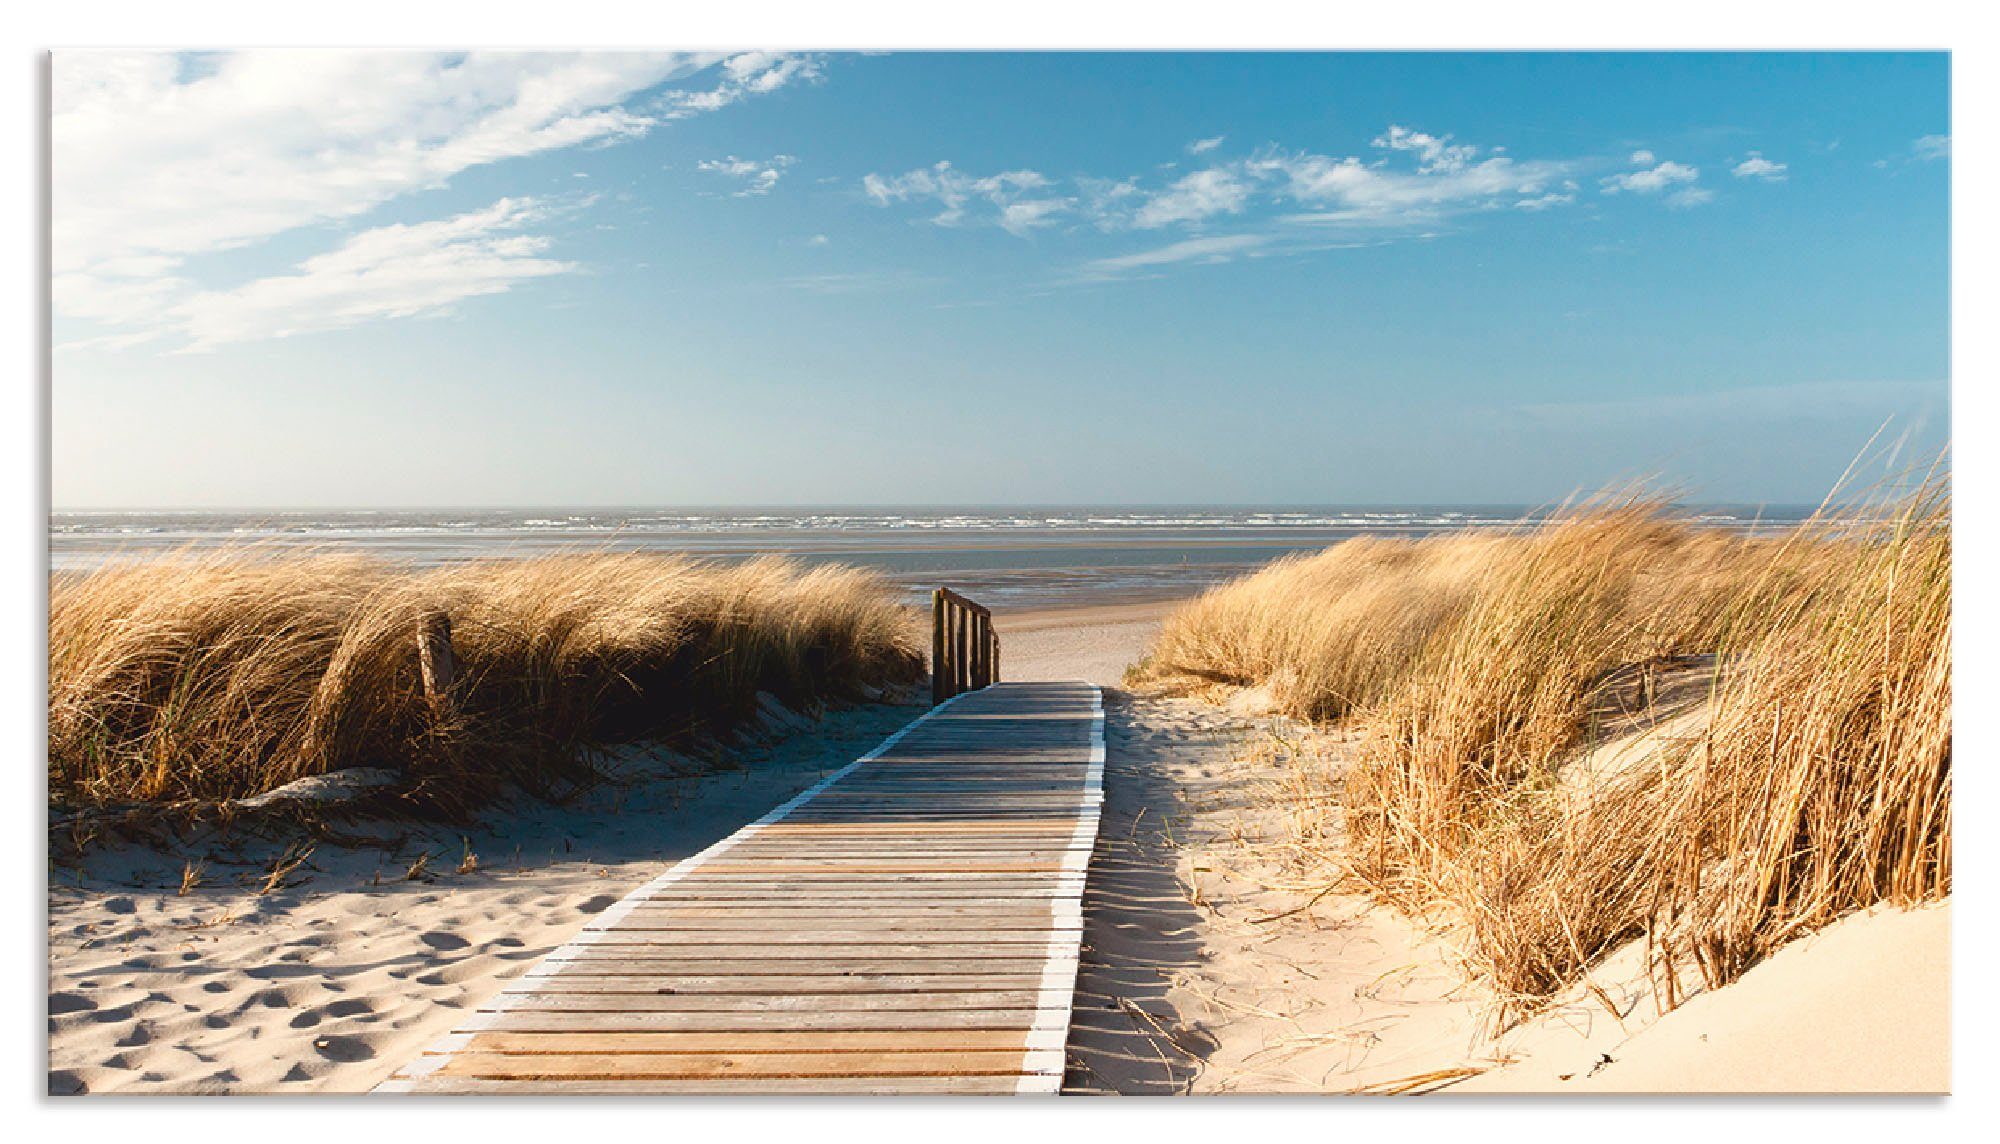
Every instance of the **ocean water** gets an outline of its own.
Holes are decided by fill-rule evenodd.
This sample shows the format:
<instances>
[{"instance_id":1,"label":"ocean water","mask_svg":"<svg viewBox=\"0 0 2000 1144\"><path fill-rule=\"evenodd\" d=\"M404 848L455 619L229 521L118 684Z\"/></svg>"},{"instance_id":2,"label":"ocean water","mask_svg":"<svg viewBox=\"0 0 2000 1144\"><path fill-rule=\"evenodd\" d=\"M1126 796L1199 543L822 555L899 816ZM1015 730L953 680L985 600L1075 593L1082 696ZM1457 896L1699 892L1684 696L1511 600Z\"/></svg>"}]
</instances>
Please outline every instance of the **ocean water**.
<instances>
[{"instance_id":1,"label":"ocean water","mask_svg":"<svg viewBox=\"0 0 2000 1144\"><path fill-rule=\"evenodd\" d=\"M831 561L876 567L918 599L941 584L1005 610L1140 601L1190 595L1292 552L1313 551L1359 536L1416 537L1457 530L1510 528L1541 514L1528 506L1424 505L1420 506L900 507L518 508L454 509L56 512L50 520L50 561L53 572L85 570L108 561L252 545L265 552L333 551L425 565L480 558L528 556L567 551L657 551L723 561L779 553L807 562ZM1810 513L1806 506L1702 505L1684 509L1705 526L1762 531L1792 525Z\"/></svg>"}]
</instances>

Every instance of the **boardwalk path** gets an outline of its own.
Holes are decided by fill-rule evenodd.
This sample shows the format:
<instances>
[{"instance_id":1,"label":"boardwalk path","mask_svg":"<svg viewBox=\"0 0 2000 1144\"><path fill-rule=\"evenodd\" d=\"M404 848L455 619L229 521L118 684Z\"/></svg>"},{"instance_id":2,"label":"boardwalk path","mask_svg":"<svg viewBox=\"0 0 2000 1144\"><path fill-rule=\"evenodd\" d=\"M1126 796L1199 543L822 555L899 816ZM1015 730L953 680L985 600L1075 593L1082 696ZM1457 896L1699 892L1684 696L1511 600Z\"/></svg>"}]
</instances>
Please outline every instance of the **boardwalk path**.
<instances>
[{"instance_id":1,"label":"boardwalk path","mask_svg":"<svg viewBox=\"0 0 2000 1144\"><path fill-rule=\"evenodd\" d=\"M964 694L921 717L872 752L758 821L671 869L618 903L377 1090L426 1093L518 1092L713 1093L1052 1093L1060 1086L1082 923L1079 903L1102 802L1103 708L1097 688L1081 683L1020 683Z\"/></svg>"}]
</instances>

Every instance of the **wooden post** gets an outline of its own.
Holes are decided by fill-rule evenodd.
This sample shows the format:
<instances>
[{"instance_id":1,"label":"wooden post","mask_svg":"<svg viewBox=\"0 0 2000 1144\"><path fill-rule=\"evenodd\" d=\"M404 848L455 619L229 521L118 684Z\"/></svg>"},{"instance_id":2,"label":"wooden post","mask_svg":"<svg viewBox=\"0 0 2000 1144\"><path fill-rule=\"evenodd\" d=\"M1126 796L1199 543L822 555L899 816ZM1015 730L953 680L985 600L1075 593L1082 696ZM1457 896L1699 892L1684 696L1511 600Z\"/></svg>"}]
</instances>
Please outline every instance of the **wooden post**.
<instances>
[{"instance_id":1,"label":"wooden post","mask_svg":"<svg viewBox=\"0 0 2000 1144\"><path fill-rule=\"evenodd\" d=\"M1000 667L1000 642L996 632L992 637L990 672L990 683L996 683L1001 682Z\"/></svg>"},{"instance_id":2,"label":"wooden post","mask_svg":"<svg viewBox=\"0 0 2000 1144\"><path fill-rule=\"evenodd\" d=\"M934 706L950 698L946 672L946 633L947 603L943 588L933 592L933 621L931 662L932 674L932 694Z\"/></svg>"},{"instance_id":3,"label":"wooden post","mask_svg":"<svg viewBox=\"0 0 2000 1144\"><path fill-rule=\"evenodd\" d=\"M958 651L954 656L958 670L958 690L965 692L972 690L972 612L963 608L954 608L958 614Z\"/></svg>"},{"instance_id":4,"label":"wooden post","mask_svg":"<svg viewBox=\"0 0 2000 1144\"><path fill-rule=\"evenodd\" d=\"M991 684L990 671L990 651L992 635L990 618L981 614L978 618L977 667L975 685L981 689Z\"/></svg>"},{"instance_id":5,"label":"wooden post","mask_svg":"<svg viewBox=\"0 0 2000 1144\"><path fill-rule=\"evenodd\" d=\"M451 704L450 692L456 677L455 658L451 641L451 627L448 614L441 610L431 610L423 614L418 624L417 645L422 686L426 697L436 711L442 714L449 713Z\"/></svg>"},{"instance_id":6,"label":"wooden post","mask_svg":"<svg viewBox=\"0 0 2000 1144\"><path fill-rule=\"evenodd\" d=\"M978 661L977 644L979 625L979 615L968 610L967 623L968 648L967 655L967 689L972 690L978 687L976 674Z\"/></svg>"},{"instance_id":7,"label":"wooden post","mask_svg":"<svg viewBox=\"0 0 2000 1144\"><path fill-rule=\"evenodd\" d=\"M983 676L984 623L983 617L975 612L971 619L971 647L969 667L970 678L969 683L970 688L976 690L984 687Z\"/></svg>"}]
</instances>

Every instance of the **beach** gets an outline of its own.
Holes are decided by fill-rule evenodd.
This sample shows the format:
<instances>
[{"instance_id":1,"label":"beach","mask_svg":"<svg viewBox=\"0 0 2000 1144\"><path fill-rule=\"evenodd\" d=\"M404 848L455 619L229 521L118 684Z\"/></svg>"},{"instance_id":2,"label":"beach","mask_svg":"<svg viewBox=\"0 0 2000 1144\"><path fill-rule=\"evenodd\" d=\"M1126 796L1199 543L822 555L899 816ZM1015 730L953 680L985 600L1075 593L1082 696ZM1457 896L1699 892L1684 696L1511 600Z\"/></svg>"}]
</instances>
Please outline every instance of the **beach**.
<instances>
[{"instance_id":1,"label":"beach","mask_svg":"<svg viewBox=\"0 0 2000 1144\"><path fill-rule=\"evenodd\" d=\"M1343 546L1197 598L1194 582L1135 579L1117 567L1039 569L997 547L984 571L1005 681L1082 680L1106 689L1106 804L1084 896L1085 939L1068 1040L1066 1090L1079 1093L1719 1091L1939 1092L1949 1087L1949 895L1843 913L1782 943L1737 980L1706 981L1682 968L1666 992L1644 941L1626 935L1578 960L1557 988L1525 1005L1478 967L1448 913L1408 909L1357 880L1347 821L1364 739L1309 689L1350 686L1327 672L1376 656L1416 657L1425 645L1400 634L1490 590L1512 605L1532 590L1644 608L1649 597L1485 576L1483 562L1531 544L1592 544L1626 554L1643 528L1654 554L1619 565L1565 550L1561 574L1672 578L1675 559L1701 570L1704 598L1726 599L1717 561L1760 553L1698 526L1664 534L1638 518L1608 516L1539 540L1487 539L1474 530L1421 547ZM420 561L340 572L408 594L412 616L447 598L463 617L482 594L515 601L484 626L591 633L591 646L668 664L692 632L727 657L753 608L786 641L767 678L737 677L712 701L752 721L679 748L648 739L604 747L587 784L559 799L514 793L453 816L337 816L311 824L264 819L115 838L59 836L50 889L50 1092L362 1092L374 1086L628 892L857 758L926 709L927 687L869 684L866 672L904 671L928 634L914 570L858 577L818 566L697 560L639 551L541 563ZM1643 679L1599 687L1586 751L1567 746L1559 785L1587 805L1628 777L1666 766L1715 719L1713 656L1650 661ZM813 639L858 640L865 672L786 706L762 687L810 677ZM248 584L268 595L276 618L320 564L265 566L261 556L214 573L234 601ZM509 643L466 641L469 670L565 679ZM1568 643L1516 646L1523 673L1549 674ZM1613 639L1628 626L1609 611L1559 637ZM394 623L381 638L392 666L415 651ZM163 597L143 578L119 617ZM392 670L365 686L404 688ZM1358 686L1396 687L1386 672Z\"/></svg>"},{"instance_id":2,"label":"beach","mask_svg":"<svg viewBox=\"0 0 2000 1144\"><path fill-rule=\"evenodd\" d=\"M1593 970L1592 987L1616 998L1616 1013L1582 989L1496 1038L1487 1023L1494 1001L1457 972L1452 948L1419 924L1358 892L1305 892L1311 878L1271 858L1290 813L1272 792L1288 777L1257 744L1313 733L1244 701L1226 705L1112 693L1109 707L1109 802L1087 894L1087 950L1075 1004L1066 1089L1077 1092L1604 1091L1939 1091L1948 1086L1949 906L1870 913L1787 950L1737 984L1691 1000L1663 1018L1636 952L1615 955ZM631 751L609 786L565 807L521 799L465 829L360 823L322 841L268 893L252 887L297 854L284 839L239 839L184 893L173 850L112 849L60 874L50 889L50 1087L52 1092L357 1092L370 1088L629 890L846 763L922 709L907 702L773 722L720 770L663 752ZM997 616L1007 679L1086 679L1116 690L1174 601L1005 612Z\"/></svg>"},{"instance_id":3,"label":"beach","mask_svg":"<svg viewBox=\"0 0 2000 1144\"><path fill-rule=\"evenodd\" d=\"M1022 681L1077 679L1107 687L1121 687L1126 668L1141 657L1159 629L1161 621L1180 601L1168 599L1136 603L1097 604L1066 608L995 612L995 626L1001 637L1003 677Z\"/></svg>"}]
</instances>

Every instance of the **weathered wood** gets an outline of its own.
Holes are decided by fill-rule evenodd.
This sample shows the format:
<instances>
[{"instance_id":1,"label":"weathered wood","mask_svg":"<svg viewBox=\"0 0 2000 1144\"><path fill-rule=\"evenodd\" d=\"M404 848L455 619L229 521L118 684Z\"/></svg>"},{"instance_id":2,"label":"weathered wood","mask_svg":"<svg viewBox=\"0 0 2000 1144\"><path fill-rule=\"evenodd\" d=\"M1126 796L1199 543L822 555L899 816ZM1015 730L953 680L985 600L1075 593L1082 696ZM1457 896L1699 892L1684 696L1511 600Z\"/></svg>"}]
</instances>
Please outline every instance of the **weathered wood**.
<instances>
[{"instance_id":1,"label":"weathered wood","mask_svg":"<svg viewBox=\"0 0 2000 1144\"><path fill-rule=\"evenodd\" d=\"M794 1078L778 1079L755 1077L723 1078L700 1080L621 1079L599 1080L496 1080L444 1077L427 1082L420 1091L435 1094L475 1095L479 1094L611 1096L665 1095L714 1096L754 1096L807 1093L818 1095L932 1095L969 1096L1011 1094L1019 1091L1019 1082L1014 1076L940 1076L936 1077L817 1077L806 1083Z\"/></svg>"},{"instance_id":2,"label":"weathered wood","mask_svg":"<svg viewBox=\"0 0 2000 1144\"><path fill-rule=\"evenodd\" d=\"M1084 879L1101 799L1101 703L1088 685L992 684L991 616L941 591L943 677L966 688L904 730L893 743L794 802L635 891L466 1016L458 1030L401 1070L384 1091L525 1093L1050 1092L1061 1082L1063 1040L1082 940Z\"/></svg>"},{"instance_id":3,"label":"weathered wood","mask_svg":"<svg viewBox=\"0 0 2000 1144\"><path fill-rule=\"evenodd\" d=\"M956 643L954 655L956 684L956 691L961 692L971 690L971 682L969 656L970 646L970 637L969 628L973 613L960 607L955 614L955 639Z\"/></svg>"},{"instance_id":4,"label":"weathered wood","mask_svg":"<svg viewBox=\"0 0 2000 1144\"><path fill-rule=\"evenodd\" d=\"M541 1012L508 1009L487 1013L484 1028L496 1031L537 1032L628 1032L632 1031L773 1032L825 1033L864 1030L919 1030L1002 1029L1023 1031L1064 1027L1068 1019L1067 1010L1045 1010L1029 1007L1002 1009L940 1010L920 1012L873 1011L787 1012L728 1010L717 1012Z\"/></svg>"},{"instance_id":5,"label":"weathered wood","mask_svg":"<svg viewBox=\"0 0 2000 1144\"><path fill-rule=\"evenodd\" d=\"M942 703L953 696L947 681L945 629L947 620L948 599L945 590L941 588L933 592L932 657L932 702L934 706Z\"/></svg>"},{"instance_id":6,"label":"weathered wood","mask_svg":"<svg viewBox=\"0 0 2000 1144\"><path fill-rule=\"evenodd\" d=\"M422 686L427 700L438 713L447 715L451 710L451 691L456 678L456 665L451 639L451 627L448 614L440 610L429 610L420 617L417 635L418 659Z\"/></svg>"},{"instance_id":7,"label":"weathered wood","mask_svg":"<svg viewBox=\"0 0 2000 1144\"><path fill-rule=\"evenodd\" d=\"M510 1010L626 1012L667 1011L692 1012L841 1012L856 1011L911 1012L1033 1007L1038 994L1032 988L1011 991L923 992L884 994L718 995L630 994L584 994L529 992L500 994L492 1003L504 1002Z\"/></svg>"},{"instance_id":8,"label":"weathered wood","mask_svg":"<svg viewBox=\"0 0 2000 1144\"><path fill-rule=\"evenodd\" d=\"M535 1054L585 1052L664 1053L850 1053L876 1051L1023 1051L1027 1034L1023 1029L965 1030L858 1030L831 1032L712 1033L708 1032L517 1033L503 1032L477 1034L467 1047L473 1052Z\"/></svg>"},{"instance_id":9,"label":"weathered wood","mask_svg":"<svg viewBox=\"0 0 2000 1144\"><path fill-rule=\"evenodd\" d=\"M919 1050L912 1052L824 1053L571 1053L533 1055L466 1052L455 1054L439 1071L440 1076L491 1079L710 1079L733 1076L767 1078L852 1077L1019 1076L1021 1051L960 1051Z\"/></svg>"}]
</instances>

